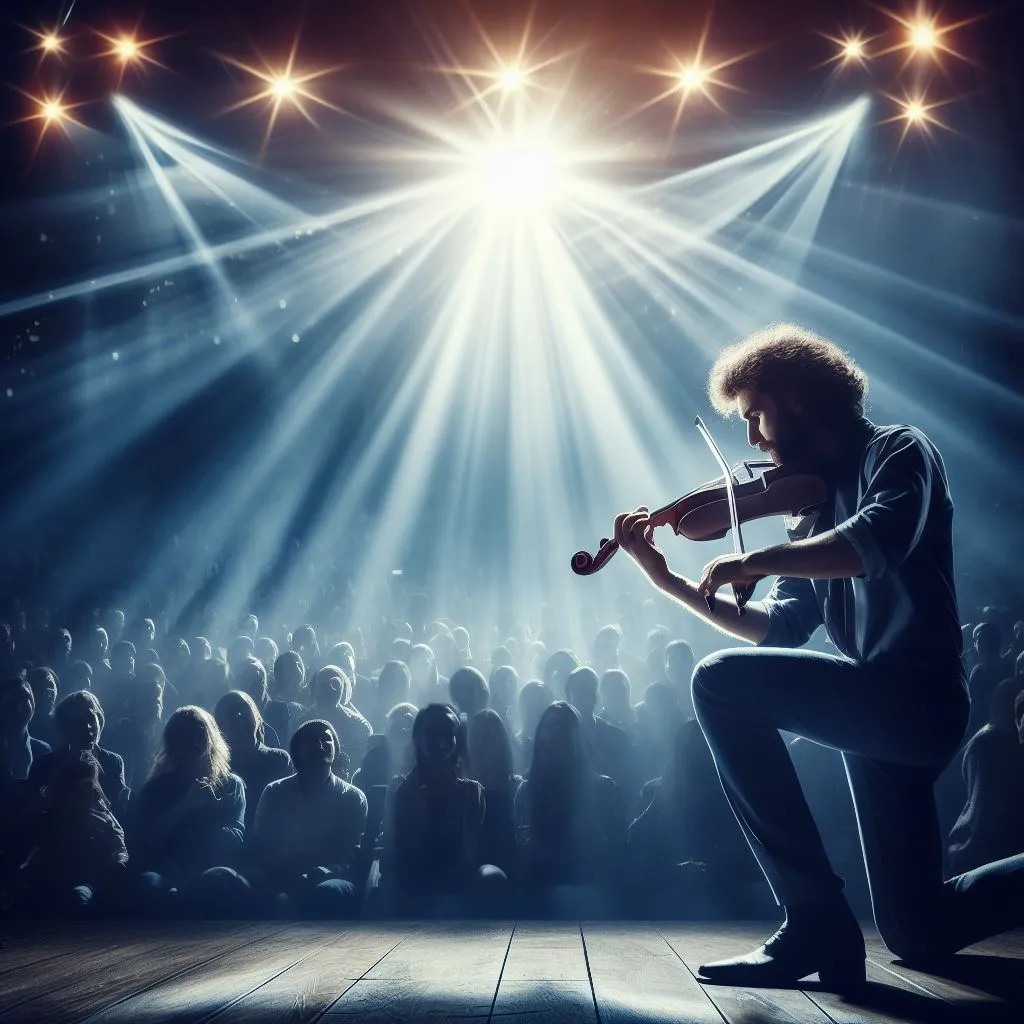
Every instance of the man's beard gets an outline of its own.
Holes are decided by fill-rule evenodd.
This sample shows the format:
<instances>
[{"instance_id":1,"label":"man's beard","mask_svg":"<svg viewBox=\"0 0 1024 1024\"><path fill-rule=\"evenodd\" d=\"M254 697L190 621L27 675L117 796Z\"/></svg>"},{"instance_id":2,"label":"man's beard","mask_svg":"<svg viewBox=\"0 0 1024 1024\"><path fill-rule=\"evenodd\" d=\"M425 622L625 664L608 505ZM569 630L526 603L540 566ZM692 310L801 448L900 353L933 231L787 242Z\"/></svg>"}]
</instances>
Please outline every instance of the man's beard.
<instances>
[{"instance_id":1,"label":"man's beard","mask_svg":"<svg viewBox=\"0 0 1024 1024\"><path fill-rule=\"evenodd\" d=\"M814 451L812 443L813 431L811 420L805 414L797 412L788 412L785 417L779 419L777 438L770 444L769 451L777 465L782 466L811 465L814 460Z\"/></svg>"}]
</instances>

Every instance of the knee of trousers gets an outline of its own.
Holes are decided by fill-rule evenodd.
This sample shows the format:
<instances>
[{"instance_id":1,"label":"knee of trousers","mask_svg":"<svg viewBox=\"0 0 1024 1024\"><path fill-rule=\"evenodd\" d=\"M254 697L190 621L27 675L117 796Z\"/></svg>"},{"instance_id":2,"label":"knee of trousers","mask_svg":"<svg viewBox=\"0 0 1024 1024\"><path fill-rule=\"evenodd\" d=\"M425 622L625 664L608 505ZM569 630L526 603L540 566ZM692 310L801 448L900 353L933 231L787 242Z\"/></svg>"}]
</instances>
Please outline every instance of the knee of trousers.
<instances>
[{"instance_id":1,"label":"knee of trousers","mask_svg":"<svg viewBox=\"0 0 1024 1024\"><path fill-rule=\"evenodd\" d=\"M700 709L719 704L724 700L736 695L738 690L737 681L741 676L738 670L741 658L737 656L740 652L727 650L716 652L701 659L696 665L691 678L691 693L695 711L699 714Z\"/></svg>"}]
</instances>

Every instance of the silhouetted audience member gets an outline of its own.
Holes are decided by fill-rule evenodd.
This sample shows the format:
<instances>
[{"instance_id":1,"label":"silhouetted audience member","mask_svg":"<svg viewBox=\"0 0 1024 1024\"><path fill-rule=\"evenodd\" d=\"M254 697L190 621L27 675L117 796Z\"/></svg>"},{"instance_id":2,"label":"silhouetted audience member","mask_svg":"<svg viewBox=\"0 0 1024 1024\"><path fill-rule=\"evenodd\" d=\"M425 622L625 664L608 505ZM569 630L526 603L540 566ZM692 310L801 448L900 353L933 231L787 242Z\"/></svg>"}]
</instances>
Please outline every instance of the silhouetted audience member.
<instances>
[{"instance_id":1,"label":"silhouetted audience member","mask_svg":"<svg viewBox=\"0 0 1024 1024\"><path fill-rule=\"evenodd\" d=\"M299 726L291 741L291 753L296 773L268 785L258 803L252 837L252 856L262 876L262 881L277 898L278 907L283 913L322 918L347 918L356 916L359 909L358 894L350 876L355 853L366 825L367 803L363 793L337 776L332 769L339 750L338 736L329 721L314 719Z\"/></svg>"},{"instance_id":2,"label":"silhouetted audience member","mask_svg":"<svg viewBox=\"0 0 1024 1024\"><path fill-rule=\"evenodd\" d=\"M353 767L361 764L367 748L368 739L373 733L372 726L351 703L352 683L342 668L334 665L325 665L314 676L310 683L311 703L309 711L312 716L329 721L335 729L341 744L338 755L345 754L346 770L335 772L347 780Z\"/></svg>"},{"instance_id":3,"label":"silhouetted audience member","mask_svg":"<svg viewBox=\"0 0 1024 1024\"><path fill-rule=\"evenodd\" d=\"M29 776L29 781L40 787L49 785L61 768L69 761L80 762L86 754L96 761L99 782L107 801L116 814L122 814L127 803L128 790L123 759L116 753L101 746L100 742L105 724L105 717L99 701L90 691L77 691L67 695L57 704L53 714L56 736L52 750L34 760Z\"/></svg>"},{"instance_id":4,"label":"silhouetted audience member","mask_svg":"<svg viewBox=\"0 0 1024 1024\"><path fill-rule=\"evenodd\" d=\"M411 695L411 676L407 666L403 661L392 660L385 663L380 672L377 682L375 698L371 714L368 716L374 733L383 733L386 728L387 712L397 704L409 702Z\"/></svg>"},{"instance_id":5,"label":"silhouetted audience member","mask_svg":"<svg viewBox=\"0 0 1024 1024\"><path fill-rule=\"evenodd\" d=\"M966 803L949 837L949 865L954 875L966 872L985 864L1024 852L1024 747L1020 728L1024 725L1024 689L1020 680L1012 678L1002 681L992 695L988 722L969 740L963 756L962 768L967 794Z\"/></svg>"},{"instance_id":6,"label":"silhouetted audience member","mask_svg":"<svg viewBox=\"0 0 1024 1024\"><path fill-rule=\"evenodd\" d=\"M170 716L164 728L162 746L151 775L139 794L132 840L138 867L144 871L142 899L154 911L178 902L183 909L215 915L240 913L247 901L249 885L230 865L238 859L245 834L245 787L240 777L230 771L230 752L212 716L202 708L187 705Z\"/></svg>"},{"instance_id":7,"label":"silhouetted audience member","mask_svg":"<svg viewBox=\"0 0 1024 1024\"><path fill-rule=\"evenodd\" d=\"M1001 649L1001 636L998 628L993 622L981 622L973 628L973 639L977 660L969 676L970 712L967 735L972 736L985 725L988 720L992 697L998 685L1012 674L1012 667L1007 666L1000 655Z\"/></svg>"},{"instance_id":8,"label":"silhouetted audience member","mask_svg":"<svg viewBox=\"0 0 1024 1024\"><path fill-rule=\"evenodd\" d=\"M285 651L278 656L273 665L271 699L263 713L265 721L274 729L282 743L289 743L295 731L305 718L304 702L310 698L305 683L305 665L300 655L294 651Z\"/></svg>"},{"instance_id":9,"label":"silhouetted audience member","mask_svg":"<svg viewBox=\"0 0 1024 1024\"><path fill-rule=\"evenodd\" d=\"M628 737L624 731L597 716L599 677L594 669L584 666L573 671L566 680L566 698L579 715L581 740L592 774L608 776L615 782L622 797L630 801L639 787L633 762L633 754Z\"/></svg>"},{"instance_id":10,"label":"silhouetted audience member","mask_svg":"<svg viewBox=\"0 0 1024 1024\"><path fill-rule=\"evenodd\" d=\"M624 732L631 742L635 742L638 726L636 714L630 702L630 682L625 672L620 669L610 669L601 676L599 688L600 713L603 719Z\"/></svg>"},{"instance_id":11,"label":"silhouetted audience member","mask_svg":"<svg viewBox=\"0 0 1024 1024\"><path fill-rule=\"evenodd\" d=\"M524 776L528 775L533 756L534 740L537 728L545 711L555 700L548 685L536 678L524 684L519 693L518 700L520 728L513 743L513 754L514 766L517 773Z\"/></svg>"},{"instance_id":12,"label":"silhouetted audience member","mask_svg":"<svg viewBox=\"0 0 1024 1024\"><path fill-rule=\"evenodd\" d=\"M52 717L58 694L58 679L53 669L45 666L29 669L26 676L35 698L35 710L29 726L30 735L52 746L58 741Z\"/></svg>"},{"instance_id":13,"label":"silhouetted audience member","mask_svg":"<svg viewBox=\"0 0 1024 1024\"><path fill-rule=\"evenodd\" d=\"M42 790L41 812L29 826L29 855L19 869L13 884L12 910L17 916L77 916L90 904L99 889L112 901L128 859L123 830L112 811L99 782L99 765L92 755L83 750L74 756L64 757L53 764Z\"/></svg>"},{"instance_id":14,"label":"silhouetted audience member","mask_svg":"<svg viewBox=\"0 0 1024 1024\"><path fill-rule=\"evenodd\" d=\"M684 717L689 719L695 717L692 700L691 683L695 662L695 658L691 645L684 640L675 640L668 643L664 650L664 679L675 691L677 705L682 710Z\"/></svg>"},{"instance_id":15,"label":"silhouetted audience member","mask_svg":"<svg viewBox=\"0 0 1024 1024\"><path fill-rule=\"evenodd\" d=\"M224 695L216 704L214 715L217 725L229 747L231 771L242 779L245 785L246 801L245 825L247 829L251 826L260 797L268 784L292 773L292 761L287 751L269 746L263 741L263 722L255 702L249 694L243 691L233 690Z\"/></svg>"},{"instance_id":16,"label":"silhouetted audience member","mask_svg":"<svg viewBox=\"0 0 1024 1024\"><path fill-rule=\"evenodd\" d=\"M233 688L247 693L253 700L261 715L262 729L262 740L269 746L276 749L281 749L281 741L274 727L265 720L264 715L271 703L267 685L267 674L262 664L251 653L246 655L230 669L229 683L233 683Z\"/></svg>"},{"instance_id":17,"label":"silhouetted audience member","mask_svg":"<svg viewBox=\"0 0 1024 1024\"><path fill-rule=\"evenodd\" d=\"M51 750L48 744L30 734L29 725L34 717L36 709L34 693L27 680L15 675L0 682L0 772L5 779L27 780L34 760Z\"/></svg>"},{"instance_id":18,"label":"silhouetted audience member","mask_svg":"<svg viewBox=\"0 0 1024 1024\"><path fill-rule=\"evenodd\" d=\"M126 784L133 790L140 788L149 776L162 740L164 710L163 701L164 689L158 680L148 681L138 681L132 689L123 716L116 720L105 730L107 746L121 756L124 766Z\"/></svg>"},{"instance_id":19,"label":"silhouetted audience member","mask_svg":"<svg viewBox=\"0 0 1024 1024\"><path fill-rule=\"evenodd\" d=\"M478 711L468 723L468 745L472 776L483 788L486 808L480 835L480 858L482 862L497 866L511 879L518 876L518 853L514 811L515 796L523 780L513 772L512 748L505 725L500 715L493 708Z\"/></svg>"},{"instance_id":20,"label":"silhouetted audience member","mask_svg":"<svg viewBox=\"0 0 1024 1024\"><path fill-rule=\"evenodd\" d=\"M565 696L565 682L571 672L575 670L580 664L579 659L570 649L559 649L550 654L544 665L543 680L554 700L563 700Z\"/></svg>"},{"instance_id":21,"label":"silhouetted audience member","mask_svg":"<svg viewBox=\"0 0 1024 1024\"><path fill-rule=\"evenodd\" d=\"M519 674L512 665L502 665L492 669L488 682L489 697L488 706L499 715L504 724L507 737L514 737L516 730L516 702L519 690Z\"/></svg>"}]
</instances>

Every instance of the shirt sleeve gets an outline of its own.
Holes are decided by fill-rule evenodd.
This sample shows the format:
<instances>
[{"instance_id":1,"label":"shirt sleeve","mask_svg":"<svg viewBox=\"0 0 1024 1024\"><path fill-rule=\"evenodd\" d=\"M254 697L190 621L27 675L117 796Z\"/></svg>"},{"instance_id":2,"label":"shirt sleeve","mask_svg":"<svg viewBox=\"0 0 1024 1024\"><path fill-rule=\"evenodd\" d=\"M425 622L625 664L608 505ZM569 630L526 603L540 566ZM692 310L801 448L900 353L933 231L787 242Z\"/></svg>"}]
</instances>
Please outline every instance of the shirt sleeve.
<instances>
[{"instance_id":1,"label":"shirt sleeve","mask_svg":"<svg viewBox=\"0 0 1024 1024\"><path fill-rule=\"evenodd\" d=\"M904 430L887 437L873 458L869 456L867 468L868 481L855 514L835 527L836 531L847 539L861 557L864 578L874 579L899 566L916 546L924 530L928 517L936 465L925 439L911 430Z\"/></svg>"},{"instance_id":2,"label":"shirt sleeve","mask_svg":"<svg viewBox=\"0 0 1024 1024\"><path fill-rule=\"evenodd\" d=\"M767 597L762 600L762 604L769 617L768 631L757 646L766 647L795 648L804 645L824 620L810 579L790 577L778 577Z\"/></svg>"}]
</instances>

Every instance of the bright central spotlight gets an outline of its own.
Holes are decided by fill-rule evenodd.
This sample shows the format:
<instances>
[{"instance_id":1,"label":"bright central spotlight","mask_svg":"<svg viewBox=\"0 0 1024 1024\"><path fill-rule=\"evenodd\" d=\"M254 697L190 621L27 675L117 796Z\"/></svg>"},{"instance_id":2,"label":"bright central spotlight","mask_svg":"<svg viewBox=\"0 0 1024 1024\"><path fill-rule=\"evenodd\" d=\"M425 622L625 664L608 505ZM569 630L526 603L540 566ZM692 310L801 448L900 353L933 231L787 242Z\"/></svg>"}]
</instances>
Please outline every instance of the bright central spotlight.
<instances>
[{"instance_id":1,"label":"bright central spotlight","mask_svg":"<svg viewBox=\"0 0 1024 1024\"><path fill-rule=\"evenodd\" d=\"M549 147L533 142L510 141L500 143L484 156L477 169L477 192L481 200L499 209L519 209L542 206L550 200L557 184L557 159Z\"/></svg>"},{"instance_id":2,"label":"bright central spotlight","mask_svg":"<svg viewBox=\"0 0 1024 1024\"><path fill-rule=\"evenodd\" d=\"M688 93L697 90L702 90L709 80L709 72L698 64L694 63L680 68L678 76L680 88Z\"/></svg>"},{"instance_id":3,"label":"bright central spotlight","mask_svg":"<svg viewBox=\"0 0 1024 1024\"><path fill-rule=\"evenodd\" d=\"M919 100L913 100L906 103L904 109L904 119L910 123L919 123L925 120L926 114L926 109L923 103Z\"/></svg>"},{"instance_id":4,"label":"bright central spotlight","mask_svg":"<svg viewBox=\"0 0 1024 1024\"><path fill-rule=\"evenodd\" d=\"M852 38L845 42L842 52L842 56L844 60L849 61L862 59L864 55L865 49L863 41L858 38Z\"/></svg>"},{"instance_id":5,"label":"bright central spotlight","mask_svg":"<svg viewBox=\"0 0 1024 1024\"><path fill-rule=\"evenodd\" d=\"M137 59L140 57L141 48L135 38L130 36L125 35L120 37L114 42L113 49L113 54L123 62L128 63Z\"/></svg>"},{"instance_id":6,"label":"bright central spotlight","mask_svg":"<svg viewBox=\"0 0 1024 1024\"><path fill-rule=\"evenodd\" d=\"M526 76L522 69L516 66L509 66L503 68L499 74L498 79L498 83L503 90L511 92L520 88L525 82Z\"/></svg>"},{"instance_id":7,"label":"bright central spotlight","mask_svg":"<svg viewBox=\"0 0 1024 1024\"><path fill-rule=\"evenodd\" d=\"M50 98L42 101L40 105L40 117L47 123L59 122L63 121L66 116L66 110L60 99L56 98Z\"/></svg>"},{"instance_id":8,"label":"bright central spotlight","mask_svg":"<svg viewBox=\"0 0 1024 1024\"><path fill-rule=\"evenodd\" d=\"M61 38L56 33L52 32L42 36L40 43L40 47L44 52L49 53L59 52L62 48Z\"/></svg>"},{"instance_id":9,"label":"bright central spotlight","mask_svg":"<svg viewBox=\"0 0 1024 1024\"><path fill-rule=\"evenodd\" d=\"M270 83L270 93L276 100L281 101L291 99L295 97L298 87L296 82L289 74L281 74L273 77Z\"/></svg>"},{"instance_id":10,"label":"bright central spotlight","mask_svg":"<svg viewBox=\"0 0 1024 1024\"><path fill-rule=\"evenodd\" d=\"M935 49L938 42L938 35L934 22L927 19L920 19L909 28L909 41L911 48L918 52L929 52Z\"/></svg>"}]
</instances>

